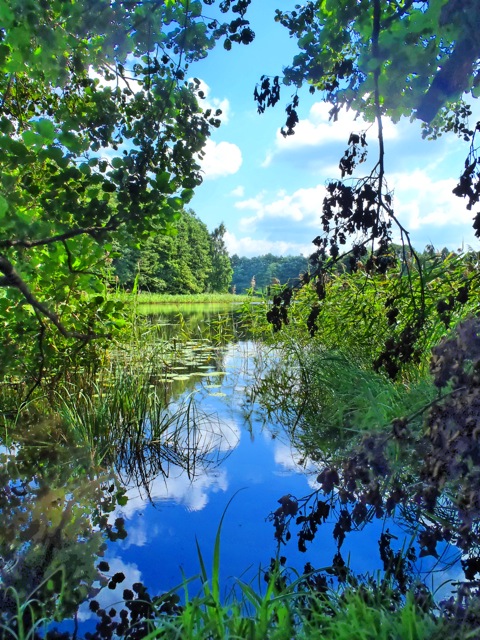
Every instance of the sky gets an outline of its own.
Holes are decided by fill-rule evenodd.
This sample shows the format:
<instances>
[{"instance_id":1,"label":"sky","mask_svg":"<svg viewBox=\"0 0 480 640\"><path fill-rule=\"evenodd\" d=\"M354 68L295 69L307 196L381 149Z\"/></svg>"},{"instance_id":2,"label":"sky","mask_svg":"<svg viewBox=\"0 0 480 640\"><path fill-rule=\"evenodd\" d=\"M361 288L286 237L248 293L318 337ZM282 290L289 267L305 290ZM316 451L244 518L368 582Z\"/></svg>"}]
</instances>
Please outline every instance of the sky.
<instances>
[{"instance_id":1,"label":"sky","mask_svg":"<svg viewBox=\"0 0 480 640\"><path fill-rule=\"evenodd\" d=\"M235 46L228 52L220 45L203 61L190 68L191 74L201 79L206 96L203 106L223 109L222 124L209 138L203 163L204 181L189 204L211 231L223 221L227 229L225 239L230 255L251 256L272 253L276 255L310 255L314 249L311 240L321 232L320 219L326 183L331 179L340 179L338 163L346 148L350 133L364 130L369 126L351 112L343 112L336 123L329 122L327 105L320 100L320 94L310 95L307 88L301 89L296 134L285 139L279 132L285 120L285 107L292 95L293 88L282 86L280 103L259 116L253 98L253 91L262 74L275 76L290 62L298 49L285 28L274 22L275 8L292 9L294 3L286 0L262 0L254 3L249 11L252 27L256 34L254 42L247 46ZM421 251L428 243L439 249L480 248L472 229L473 211L466 211L465 202L452 194L463 168L469 145L452 135L433 141L422 140L419 123L402 120L396 125L385 119L386 171L388 186L394 193L394 212L410 233L413 245ZM376 132L373 128L366 134L372 160L377 152ZM480 106L474 105L473 123L480 118ZM361 164L356 176L366 175L369 166Z\"/></svg>"}]
</instances>

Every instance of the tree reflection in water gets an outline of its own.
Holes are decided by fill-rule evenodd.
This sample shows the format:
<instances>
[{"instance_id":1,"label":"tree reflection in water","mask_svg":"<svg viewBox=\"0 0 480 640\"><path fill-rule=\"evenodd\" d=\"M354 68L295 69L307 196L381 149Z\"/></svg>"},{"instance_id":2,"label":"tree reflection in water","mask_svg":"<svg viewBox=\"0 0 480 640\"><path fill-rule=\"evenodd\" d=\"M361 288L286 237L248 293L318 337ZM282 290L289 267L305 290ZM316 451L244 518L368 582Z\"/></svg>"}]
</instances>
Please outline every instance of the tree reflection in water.
<instances>
[{"instance_id":1,"label":"tree reflection in water","mask_svg":"<svg viewBox=\"0 0 480 640\"><path fill-rule=\"evenodd\" d=\"M413 588L426 592L425 581L428 576L417 575L415 567L418 559L429 556L436 558L435 571L446 571L455 562L460 563L466 579L457 584L457 595L450 605L460 602L464 605L467 592L470 601L477 597L477 578L480 568L480 320L469 319L458 326L454 336L443 340L433 350L430 369L434 384L438 391L436 398L411 415L401 416L393 420L386 429L365 434L334 454L333 446L327 455L314 447L300 449L303 457L321 461L317 480L320 488L301 498L286 494L278 500L279 506L270 516L279 545L287 543L295 529L300 550L305 551L324 523L334 521L332 534L336 542L337 550L327 573L346 584L358 586L358 580L349 569L341 554L346 535L377 519L383 520L384 526L379 541L379 550L384 572L382 581L393 582L401 595ZM410 544L396 551L391 548L396 536L388 530L399 525L411 536ZM277 405L284 416L289 414L280 400ZM457 553L444 553L446 543ZM301 435L297 434L296 445L301 448Z\"/></svg>"},{"instance_id":2,"label":"tree reflection in water","mask_svg":"<svg viewBox=\"0 0 480 640\"><path fill-rule=\"evenodd\" d=\"M60 620L75 615L81 603L95 596L103 588L114 588L124 580L124 574L109 575L109 565L102 560L107 542L127 538L123 517L115 517L115 509L127 503L126 489L133 486L150 499L150 488L159 475L166 480L172 470L186 474L190 481L221 462L231 448L222 446L224 426L217 417L202 412L192 399L177 403L168 411L156 405L157 414L148 411L141 416L118 411L115 422L103 421L107 428L82 435L81 425L92 427L94 407L84 396L85 405L78 396L74 413L70 411L68 428L59 418L32 414L22 416L1 455L0 526L0 583L2 587L0 598L0 622L13 631L18 627L18 606L25 607L21 617L28 630L32 622L46 616ZM70 432L73 442L66 441Z\"/></svg>"}]
</instances>

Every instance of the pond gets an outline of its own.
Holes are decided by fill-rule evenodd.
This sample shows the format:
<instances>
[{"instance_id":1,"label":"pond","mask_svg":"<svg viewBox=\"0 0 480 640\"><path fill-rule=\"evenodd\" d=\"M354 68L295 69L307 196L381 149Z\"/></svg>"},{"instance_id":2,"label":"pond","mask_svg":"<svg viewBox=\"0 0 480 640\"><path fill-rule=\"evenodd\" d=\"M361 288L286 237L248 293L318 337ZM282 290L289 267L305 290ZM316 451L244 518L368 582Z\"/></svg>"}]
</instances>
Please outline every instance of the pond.
<instances>
[{"instance_id":1,"label":"pond","mask_svg":"<svg viewBox=\"0 0 480 640\"><path fill-rule=\"evenodd\" d=\"M264 573L278 553L286 558L285 565L300 574L308 561L314 568L329 567L339 548L333 533L336 521L333 511L302 554L299 550L293 529L291 540L285 544L276 538L271 513L320 488L317 478L321 468L294 446L286 430L254 400L252 390L254 383L276 355L238 330L238 311L175 306L172 310L145 309L153 334L169 340L154 357L162 360L161 373L149 372L149 390L163 396L161 447L152 421L140 439L116 445L123 454L111 457L98 432L89 440L78 441L74 451L52 435L52 422L38 419L3 453L2 531L0 535L3 551L2 581L17 588L22 578L34 595L45 576L46 568L62 573L64 564L78 567L79 585L71 600L84 596L75 623L63 623L62 629L92 630L98 619L87 599L94 597L103 610L119 605L123 591L141 583L152 594L166 593L184 580L200 573L202 561L211 576L216 536L220 530L220 583L226 600L239 579L262 590ZM380 571L379 535L390 531L395 549L407 548L415 534L382 517L346 535L341 554L355 574ZM415 560L415 571L435 589L446 580L460 577L460 569L445 546L439 559L428 557ZM143 356L131 349L112 356L126 361ZM94 449L101 452L101 466L91 466ZM104 391L97 389L100 408ZM42 429L47 423L49 437ZM129 425L120 425L124 434ZM213 331L218 342L210 340ZM56 585L46 583L53 592ZM77 410L83 403L77 398Z\"/></svg>"}]
</instances>

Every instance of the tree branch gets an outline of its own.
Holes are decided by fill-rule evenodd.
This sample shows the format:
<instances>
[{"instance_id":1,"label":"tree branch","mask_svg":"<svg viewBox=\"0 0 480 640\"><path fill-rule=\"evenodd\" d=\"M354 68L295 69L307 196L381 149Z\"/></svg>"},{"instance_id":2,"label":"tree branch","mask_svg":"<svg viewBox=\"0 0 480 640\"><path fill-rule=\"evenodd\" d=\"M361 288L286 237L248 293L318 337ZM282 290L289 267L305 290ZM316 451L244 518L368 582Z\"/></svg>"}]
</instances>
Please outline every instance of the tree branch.
<instances>
[{"instance_id":1,"label":"tree branch","mask_svg":"<svg viewBox=\"0 0 480 640\"><path fill-rule=\"evenodd\" d=\"M55 313L51 311L43 304L36 299L33 295L25 282L14 268L12 264L4 255L0 254L0 272L4 274L4 278L0 278L0 286L9 286L17 288L22 294L27 302L38 312L50 320L64 337L77 339L87 341L93 338L104 337L110 337L106 335L102 336L93 332L85 334L75 331L69 331L63 324Z\"/></svg>"},{"instance_id":2,"label":"tree branch","mask_svg":"<svg viewBox=\"0 0 480 640\"><path fill-rule=\"evenodd\" d=\"M17 247L30 248L38 246L44 246L58 242L62 242L71 238L81 235L90 235L94 238L97 233L108 231L115 231L119 226L119 220L112 219L110 223L105 226L89 227L73 229L58 235L36 240L19 239L11 240L0 240L0 248L10 248Z\"/></svg>"},{"instance_id":3,"label":"tree branch","mask_svg":"<svg viewBox=\"0 0 480 640\"><path fill-rule=\"evenodd\" d=\"M388 28L393 22L402 17L411 9L413 5L417 0L406 0L403 7L399 8L394 14L385 19L382 23L382 28Z\"/></svg>"}]
</instances>

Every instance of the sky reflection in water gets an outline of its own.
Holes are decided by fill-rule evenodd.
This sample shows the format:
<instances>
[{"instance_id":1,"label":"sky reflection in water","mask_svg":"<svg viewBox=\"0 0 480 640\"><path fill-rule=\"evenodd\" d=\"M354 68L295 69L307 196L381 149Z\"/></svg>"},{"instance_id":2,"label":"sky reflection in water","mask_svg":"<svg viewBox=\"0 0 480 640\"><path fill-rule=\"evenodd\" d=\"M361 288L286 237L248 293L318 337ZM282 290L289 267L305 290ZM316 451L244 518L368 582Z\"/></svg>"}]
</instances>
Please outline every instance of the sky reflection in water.
<instances>
[{"instance_id":1,"label":"sky reflection in water","mask_svg":"<svg viewBox=\"0 0 480 640\"><path fill-rule=\"evenodd\" d=\"M129 487L127 493L129 500L126 506L117 509L110 520L123 516L128 534L126 539L109 545L105 558L109 562L112 572L121 571L126 574L126 581L114 591L104 589L96 599L105 607L118 601L124 588L140 581L153 593L165 592L182 582L182 570L187 578L200 572L195 540L197 539L208 571L212 565L215 537L220 520L229 500L234 497L222 526L221 545L220 580L227 596L236 578L258 585L259 567L266 568L276 551L273 525L266 520L269 513L276 509L280 497L288 493L302 498L318 486L315 480L318 470L308 461L299 462L302 456L289 445L287 436L275 425L264 424L261 416L248 405L247 389L253 372L255 347L250 341L227 346L222 359L226 375L215 378L199 378L196 384L195 402L201 411L214 419L202 440L207 449L213 442L219 451L222 462L190 480L186 472L171 465L169 478L157 477L150 486L150 499L136 487ZM382 520L375 520L362 531L349 533L342 548L342 556L355 571L360 573L381 569L377 539L385 526ZM280 550L287 558L287 565L301 571L307 560L316 568L329 566L336 551L336 545L332 533L334 523L330 521L321 527L305 555L298 551L294 529L291 541ZM393 547L398 548L411 539L390 522L389 529L398 536ZM428 557L418 566L422 572L431 568L434 562ZM89 618L90 612L82 605L81 618ZM459 570L452 568L449 577L456 578ZM219 439L219 424L224 437ZM439 583L447 577L443 572Z\"/></svg>"}]
</instances>

